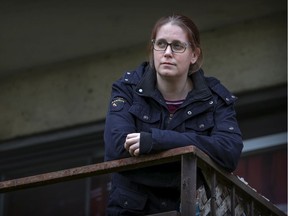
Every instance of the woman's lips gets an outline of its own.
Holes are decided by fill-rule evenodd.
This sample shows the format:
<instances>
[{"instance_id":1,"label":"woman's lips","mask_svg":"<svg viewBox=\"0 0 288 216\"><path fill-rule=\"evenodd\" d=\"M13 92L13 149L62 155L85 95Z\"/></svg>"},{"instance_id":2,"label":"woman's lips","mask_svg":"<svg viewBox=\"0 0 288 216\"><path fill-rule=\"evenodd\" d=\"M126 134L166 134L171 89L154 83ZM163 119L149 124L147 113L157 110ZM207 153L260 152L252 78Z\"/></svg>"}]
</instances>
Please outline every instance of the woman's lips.
<instances>
[{"instance_id":1,"label":"woman's lips","mask_svg":"<svg viewBox=\"0 0 288 216\"><path fill-rule=\"evenodd\" d=\"M174 63L168 62L163 62L160 64L165 65L176 65Z\"/></svg>"}]
</instances>

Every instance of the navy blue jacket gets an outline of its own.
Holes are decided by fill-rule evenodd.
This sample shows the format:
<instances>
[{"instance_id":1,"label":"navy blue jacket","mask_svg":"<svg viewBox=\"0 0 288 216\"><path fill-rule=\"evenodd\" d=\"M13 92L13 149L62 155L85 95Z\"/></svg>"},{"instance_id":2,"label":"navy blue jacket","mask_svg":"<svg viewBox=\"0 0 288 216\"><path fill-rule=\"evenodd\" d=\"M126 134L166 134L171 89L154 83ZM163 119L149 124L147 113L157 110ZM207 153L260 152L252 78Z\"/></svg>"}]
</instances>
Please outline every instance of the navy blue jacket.
<instances>
[{"instance_id":1,"label":"navy blue jacket","mask_svg":"<svg viewBox=\"0 0 288 216\"><path fill-rule=\"evenodd\" d=\"M231 173L236 168L243 146L241 133L239 129L234 108L234 103L236 99L217 79L210 77L205 77L201 69L190 76L193 83L193 89L188 95L186 99L171 118L164 99L159 91L156 87L156 76L155 71L150 68L148 63L144 62L135 71L127 72L120 79L113 83L110 103L106 119L104 138L105 142L105 159L106 161L129 157L131 156L124 148L125 139L127 134L136 132L141 133L140 138L140 155L149 154L170 149L191 145L195 146L211 157L215 162ZM179 170L179 164L175 163L171 164L167 164L124 172L122 174L141 184L153 186L175 186L179 180L179 175L175 175Z\"/></svg>"}]
</instances>

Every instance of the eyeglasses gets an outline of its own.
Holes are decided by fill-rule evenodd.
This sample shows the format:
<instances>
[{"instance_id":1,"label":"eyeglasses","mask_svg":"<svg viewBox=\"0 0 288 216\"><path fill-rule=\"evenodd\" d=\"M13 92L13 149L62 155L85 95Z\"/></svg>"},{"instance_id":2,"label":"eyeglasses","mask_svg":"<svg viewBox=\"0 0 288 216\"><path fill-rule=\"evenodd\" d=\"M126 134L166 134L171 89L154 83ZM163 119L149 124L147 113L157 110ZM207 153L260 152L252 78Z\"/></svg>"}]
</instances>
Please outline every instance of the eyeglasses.
<instances>
[{"instance_id":1,"label":"eyeglasses","mask_svg":"<svg viewBox=\"0 0 288 216\"><path fill-rule=\"evenodd\" d=\"M172 52L177 53L181 53L185 52L185 51L189 44L184 42L176 41L172 41L172 43L168 43L166 40L162 39L156 40L155 42L154 38L152 41L153 47L154 50L159 51L166 51L166 50L169 45L172 51Z\"/></svg>"}]
</instances>

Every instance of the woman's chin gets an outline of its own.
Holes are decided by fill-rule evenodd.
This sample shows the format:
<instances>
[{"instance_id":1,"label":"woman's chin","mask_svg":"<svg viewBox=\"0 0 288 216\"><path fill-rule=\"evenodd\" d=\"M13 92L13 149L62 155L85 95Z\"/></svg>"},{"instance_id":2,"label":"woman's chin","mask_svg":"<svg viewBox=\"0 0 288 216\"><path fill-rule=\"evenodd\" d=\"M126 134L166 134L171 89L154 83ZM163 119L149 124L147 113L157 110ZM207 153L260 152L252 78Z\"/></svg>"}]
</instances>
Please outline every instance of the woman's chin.
<instances>
[{"instance_id":1,"label":"woman's chin","mask_svg":"<svg viewBox=\"0 0 288 216\"><path fill-rule=\"evenodd\" d=\"M158 73L160 76L167 77L172 77L177 76L177 73L175 71L171 70L162 70L158 71Z\"/></svg>"}]
</instances>

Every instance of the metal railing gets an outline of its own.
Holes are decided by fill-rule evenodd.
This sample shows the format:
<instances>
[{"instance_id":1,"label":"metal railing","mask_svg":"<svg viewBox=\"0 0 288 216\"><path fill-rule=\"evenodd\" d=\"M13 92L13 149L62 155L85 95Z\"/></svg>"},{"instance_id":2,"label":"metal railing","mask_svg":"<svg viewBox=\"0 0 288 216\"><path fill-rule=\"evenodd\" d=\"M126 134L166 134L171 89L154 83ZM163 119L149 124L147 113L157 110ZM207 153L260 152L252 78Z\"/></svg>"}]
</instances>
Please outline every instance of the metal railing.
<instances>
[{"instance_id":1,"label":"metal railing","mask_svg":"<svg viewBox=\"0 0 288 216\"><path fill-rule=\"evenodd\" d=\"M216 164L205 154L194 146L189 146L169 150L157 154L134 157L105 162L84 166L52 172L10 180L0 182L0 193L5 193L17 190L74 180L82 178L89 177L127 170L135 169L150 166L181 160L181 204L180 206L181 212L173 214L173 212L162 213L161 215L177 215L188 216L195 215L196 211L196 195L201 201L200 208L203 215L233 215L247 215L252 216L257 215L277 215L282 216L287 215L254 190L247 184L234 175L223 170ZM201 169L206 179L211 190L211 196L209 199L202 193L199 198L199 191L196 187L196 180L197 168Z\"/></svg>"}]
</instances>

